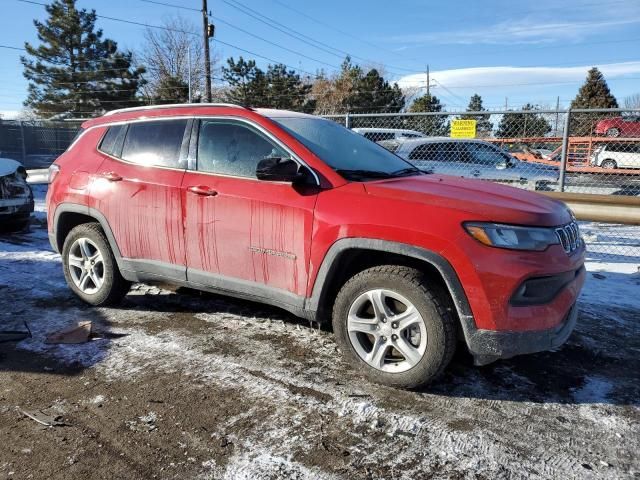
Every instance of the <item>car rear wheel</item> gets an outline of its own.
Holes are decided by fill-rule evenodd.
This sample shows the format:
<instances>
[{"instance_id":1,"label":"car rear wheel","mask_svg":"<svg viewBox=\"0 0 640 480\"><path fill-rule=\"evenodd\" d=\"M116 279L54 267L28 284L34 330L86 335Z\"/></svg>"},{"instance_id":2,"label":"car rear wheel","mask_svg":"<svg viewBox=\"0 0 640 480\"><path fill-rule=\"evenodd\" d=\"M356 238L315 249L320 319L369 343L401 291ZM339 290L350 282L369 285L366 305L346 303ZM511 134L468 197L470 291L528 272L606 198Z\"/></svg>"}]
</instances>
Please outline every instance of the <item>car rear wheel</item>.
<instances>
[{"instance_id":1,"label":"car rear wheel","mask_svg":"<svg viewBox=\"0 0 640 480\"><path fill-rule=\"evenodd\" d=\"M22 217L10 218L5 220L3 219L0 225L0 233L8 233L21 232L27 229L30 224L30 216Z\"/></svg>"},{"instance_id":2,"label":"car rear wheel","mask_svg":"<svg viewBox=\"0 0 640 480\"><path fill-rule=\"evenodd\" d=\"M617 164L614 160L610 159L607 159L603 161L601 165L603 169L613 169L617 168Z\"/></svg>"},{"instance_id":3,"label":"car rear wheel","mask_svg":"<svg viewBox=\"0 0 640 480\"><path fill-rule=\"evenodd\" d=\"M618 128L612 127L613 128L609 128L606 132L606 136L611 137L616 137L620 136L620 131Z\"/></svg>"},{"instance_id":4,"label":"car rear wheel","mask_svg":"<svg viewBox=\"0 0 640 480\"><path fill-rule=\"evenodd\" d=\"M130 283L122 277L108 242L100 226L94 222L77 226L70 231L65 240L62 254L64 275L68 285L82 300L92 305L111 305L120 301L130 288Z\"/></svg>"},{"instance_id":5,"label":"car rear wheel","mask_svg":"<svg viewBox=\"0 0 640 480\"><path fill-rule=\"evenodd\" d=\"M340 348L349 362L373 381L391 386L405 388L415 388L431 382L442 373L452 358L456 343L454 321L447 307L446 297L436 286L429 283L422 272L415 269L401 266L385 265L367 269L351 278L341 289L336 299L333 312L333 327Z\"/></svg>"}]
</instances>

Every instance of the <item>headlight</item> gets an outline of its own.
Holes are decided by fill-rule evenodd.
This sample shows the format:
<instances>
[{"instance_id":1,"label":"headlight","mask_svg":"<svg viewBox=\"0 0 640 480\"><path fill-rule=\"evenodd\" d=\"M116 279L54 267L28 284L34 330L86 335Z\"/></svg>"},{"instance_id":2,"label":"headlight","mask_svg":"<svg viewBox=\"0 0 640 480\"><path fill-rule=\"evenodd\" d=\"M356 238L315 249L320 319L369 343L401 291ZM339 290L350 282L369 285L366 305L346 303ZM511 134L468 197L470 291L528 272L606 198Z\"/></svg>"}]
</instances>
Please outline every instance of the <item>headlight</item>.
<instances>
[{"instance_id":1,"label":"headlight","mask_svg":"<svg viewBox=\"0 0 640 480\"><path fill-rule=\"evenodd\" d=\"M543 251L551 245L560 243L553 228L529 227L524 227L490 223L465 223L464 227L469 234L478 241L486 245L493 247L520 250L524 250Z\"/></svg>"}]
</instances>

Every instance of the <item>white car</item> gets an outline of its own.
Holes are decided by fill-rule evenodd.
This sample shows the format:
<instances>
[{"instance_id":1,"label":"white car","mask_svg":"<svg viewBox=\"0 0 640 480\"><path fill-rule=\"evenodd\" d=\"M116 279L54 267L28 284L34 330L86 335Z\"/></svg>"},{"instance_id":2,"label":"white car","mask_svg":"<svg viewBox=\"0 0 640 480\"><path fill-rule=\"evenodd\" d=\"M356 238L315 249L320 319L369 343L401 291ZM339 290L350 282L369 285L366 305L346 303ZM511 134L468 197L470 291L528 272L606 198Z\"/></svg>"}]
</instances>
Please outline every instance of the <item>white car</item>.
<instances>
[{"instance_id":1,"label":"white car","mask_svg":"<svg viewBox=\"0 0 640 480\"><path fill-rule=\"evenodd\" d=\"M523 162L491 143L476 139L454 139L447 137L432 137L419 139L408 139L400 142L394 153L424 170L434 173L461 177L483 179L506 184L527 186L531 189L540 190L549 190L558 182L559 172L556 167L530 162Z\"/></svg>"},{"instance_id":2,"label":"white car","mask_svg":"<svg viewBox=\"0 0 640 480\"><path fill-rule=\"evenodd\" d=\"M32 190L26 181L27 173L22 164L14 160L5 158L0 158L0 228L4 231L16 231L25 229L29 222L30 216L34 209L34 202Z\"/></svg>"},{"instance_id":3,"label":"white car","mask_svg":"<svg viewBox=\"0 0 640 480\"><path fill-rule=\"evenodd\" d=\"M593 152L590 159L590 165L600 167L606 169L627 168L640 169L640 144L633 144L624 142L599 145Z\"/></svg>"},{"instance_id":4,"label":"white car","mask_svg":"<svg viewBox=\"0 0 640 480\"><path fill-rule=\"evenodd\" d=\"M417 131L405 129L375 128L354 128L351 130L362 135L366 138L375 142L394 140L398 140L410 138L426 138L425 134Z\"/></svg>"}]
</instances>

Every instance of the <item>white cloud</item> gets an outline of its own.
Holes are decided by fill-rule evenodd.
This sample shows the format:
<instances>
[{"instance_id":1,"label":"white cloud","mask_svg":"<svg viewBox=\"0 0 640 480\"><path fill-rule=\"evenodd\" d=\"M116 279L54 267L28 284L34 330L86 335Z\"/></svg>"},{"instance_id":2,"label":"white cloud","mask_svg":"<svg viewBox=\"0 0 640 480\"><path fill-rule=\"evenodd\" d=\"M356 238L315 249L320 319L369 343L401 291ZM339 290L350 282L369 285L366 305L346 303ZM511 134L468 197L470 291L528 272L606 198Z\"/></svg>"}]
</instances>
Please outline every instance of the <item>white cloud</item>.
<instances>
[{"instance_id":1,"label":"white cloud","mask_svg":"<svg viewBox=\"0 0 640 480\"><path fill-rule=\"evenodd\" d=\"M546 21L526 19L505 21L480 29L471 30L467 29L455 31L418 33L393 36L389 40L400 43L420 44L538 44L565 41L577 41L589 36L596 35L615 28L640 23L640 18L632 17L631 18L613 19L606 20L600 19L588 21Z\"/></svg>"},{"instance_id":2,"label":"white cloud","mask_svg":"<svg viewBox=\"0 0 640 480\"><path fill-rule=\"evenodd\" d=\"M504 66L467 68L435 71L431 72L432 79L450 89L472 90L477 89L489 89L511 87L541 86L583 81L586 77L587 71L593 66L597 66L608 80L635 74L640 74L640 61L627 62L597 65L589 65L569 67L524 67ZM399 86L404 89L414 89L426 86L426 74L421 73L404 76L398 80Z\"/></svg>"}]
</instances>

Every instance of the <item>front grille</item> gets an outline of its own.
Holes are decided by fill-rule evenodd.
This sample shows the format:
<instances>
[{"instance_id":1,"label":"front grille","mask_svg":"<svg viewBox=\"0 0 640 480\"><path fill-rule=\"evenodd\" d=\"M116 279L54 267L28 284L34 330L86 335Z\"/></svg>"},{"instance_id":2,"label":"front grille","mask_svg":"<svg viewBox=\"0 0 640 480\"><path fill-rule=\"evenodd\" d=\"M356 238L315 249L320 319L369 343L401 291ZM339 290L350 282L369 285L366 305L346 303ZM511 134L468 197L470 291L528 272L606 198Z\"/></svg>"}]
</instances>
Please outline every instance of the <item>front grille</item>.
<instances>
[{"instance_id":1,"label":"front grille","mask_svg":"<svg viewBox=\"0 0 640 480\"><path fill-rule=\"evenodd\" d=\"M581 245L581 239L578 225L575 221L561 227L554 229L561 245L566 253L570 254L577 250Z\"/></svg>"}]
</instances>

